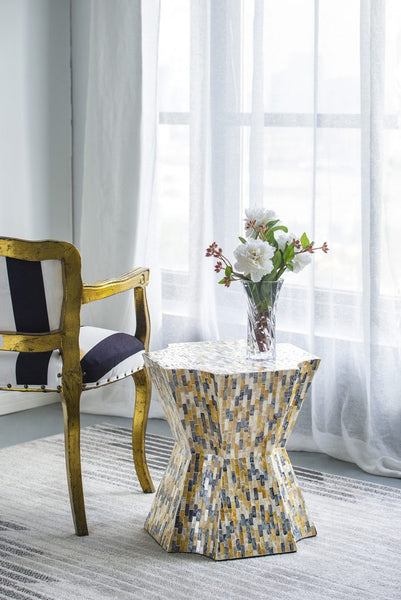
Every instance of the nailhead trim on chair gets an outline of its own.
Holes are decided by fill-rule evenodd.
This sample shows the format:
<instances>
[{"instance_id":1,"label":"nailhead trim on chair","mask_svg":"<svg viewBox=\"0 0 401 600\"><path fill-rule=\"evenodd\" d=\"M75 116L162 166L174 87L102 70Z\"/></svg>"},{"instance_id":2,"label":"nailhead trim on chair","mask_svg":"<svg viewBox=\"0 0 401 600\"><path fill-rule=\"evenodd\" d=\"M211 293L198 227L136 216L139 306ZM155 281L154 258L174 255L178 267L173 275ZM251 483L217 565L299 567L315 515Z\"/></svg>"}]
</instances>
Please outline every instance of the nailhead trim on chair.
<instances>
[{"instance_id":1,"label":"nailhead trim on chair","mask_svg":"<svg viewBox=\"0 0 401 600\"><path fill-rule=\"evenodd\" d=\"M126 334L122 334L123 351L125 352L120 363L113 364L112 360L114 348L120 344L120 335L113 331L94 328L84 327L81 340L83 358L91 355L87 362L90 368L83 370L83 390L95 388L125 378L143 368L142 351L143 345L134 337ZM48 366L44 372L46 377L45 381L41 380L31 383L27 377L33 375L35 378L35 363L23 363L27 366L25 371L20 370L21 379L18 379L15 367L17 359L20 353L6 352L0 354L0 358L6 361L3 365L3 371L0 370L0 376L3 381L8 379L8 383L0 385L0 389L12 389L50 391L62 391L62 353L57 350L50 354L48 361ZM102 364L111 370L102 376L98 366ZM89 379L96 371L99 379L90 381ZM107 346L109 338L111 346ZM129 355L131 347L133 353ZM91 369L94 364L95 370Z\"/></svg>"}]
</instances>

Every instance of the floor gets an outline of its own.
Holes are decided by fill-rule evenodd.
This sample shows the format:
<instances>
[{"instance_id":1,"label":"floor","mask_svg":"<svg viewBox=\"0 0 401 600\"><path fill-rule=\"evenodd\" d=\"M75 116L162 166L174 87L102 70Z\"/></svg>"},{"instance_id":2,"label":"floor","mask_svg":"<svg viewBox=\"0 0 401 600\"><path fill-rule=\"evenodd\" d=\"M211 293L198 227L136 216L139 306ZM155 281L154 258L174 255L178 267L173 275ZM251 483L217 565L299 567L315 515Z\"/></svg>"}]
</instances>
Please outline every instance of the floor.
<instances>
[{"instance_id":1,"label":"floor","mask_svg":"<svg viewBox=\"0 0 401 600\"><path fill-rule=\"evenodd\" d=\"M63 432L63 426L61 405L57 403L15 413L0 416L0 448L10 446L31 440ZM324 454L307 452L289 452L290 458L293 465L372 482L401 489L401 479L374 476L364 472L355 465L332 458ZM131 427L131 419L100 415L82 414L81 421L83 427L89 425L101 422L115 423L122 426ZM151 419L148 423L148 431L160 435L171 436L167 422L160 419Z\"/></svg>"}]
</instances>

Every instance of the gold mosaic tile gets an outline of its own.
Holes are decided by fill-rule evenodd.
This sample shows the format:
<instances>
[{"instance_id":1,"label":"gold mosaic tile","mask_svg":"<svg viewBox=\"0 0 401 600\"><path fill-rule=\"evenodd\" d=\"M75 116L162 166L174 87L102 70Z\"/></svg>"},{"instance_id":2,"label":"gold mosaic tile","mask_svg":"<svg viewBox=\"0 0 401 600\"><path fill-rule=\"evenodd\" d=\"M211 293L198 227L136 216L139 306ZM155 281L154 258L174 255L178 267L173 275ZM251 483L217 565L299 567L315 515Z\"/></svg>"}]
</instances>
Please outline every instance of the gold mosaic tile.
<instances>
[{"instance_id":1,"label":"gold mosaic tile","mask_svg":"<svg viewBox=\"0 0 401 600\"><path fill-rule=\"evenodd\" d=\"M294 425L303 400L319 364L319 359L291 345L278 344L276 362L263 363L247 360L244 342L204 342L170 345L167 349L143 355L153 382L158 389L162 404L176 443L173 453L145 524L146 529L164 549L170 552L194 552L220 560L296 551L296 542L303 538L315 536L316 530L308 514L303 497L286 451L285 445Z\"/></svg>"}]
</instances>

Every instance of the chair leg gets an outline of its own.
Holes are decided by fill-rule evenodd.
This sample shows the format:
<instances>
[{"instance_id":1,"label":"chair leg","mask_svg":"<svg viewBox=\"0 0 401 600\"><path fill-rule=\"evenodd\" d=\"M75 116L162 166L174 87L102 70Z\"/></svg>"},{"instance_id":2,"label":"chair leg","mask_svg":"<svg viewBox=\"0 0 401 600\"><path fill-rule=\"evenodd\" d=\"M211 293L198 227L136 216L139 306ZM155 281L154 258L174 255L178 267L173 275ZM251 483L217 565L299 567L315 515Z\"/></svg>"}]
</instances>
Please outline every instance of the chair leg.
<instances>
[{"instance_id":1,"label":"chair leg","mask_svg":"<svg viewBox=\"0 0 401 600\"><path fill-rule=\"evenodd\" d=\"M135 405L132 430L132 437L133 455L137 476L142 488L145 493L153 493L155 489L147 466L145 448L145 435L151 395L151 380L145 367L132 375L135 382L136 392Z\"/></svg>"},{"instance_id":2,"label":"chair leg","mask_svg":"<svg viewBox=\"0 0 401 600\"><path fill-rule=\"evenodd\" d=\"M75 389L64 390L61 396L63 410L64 422L65 454L70 501L76 535L81 536L88 535L81 472L80 441L80 388Z\"/></svg>"}]
</instances>

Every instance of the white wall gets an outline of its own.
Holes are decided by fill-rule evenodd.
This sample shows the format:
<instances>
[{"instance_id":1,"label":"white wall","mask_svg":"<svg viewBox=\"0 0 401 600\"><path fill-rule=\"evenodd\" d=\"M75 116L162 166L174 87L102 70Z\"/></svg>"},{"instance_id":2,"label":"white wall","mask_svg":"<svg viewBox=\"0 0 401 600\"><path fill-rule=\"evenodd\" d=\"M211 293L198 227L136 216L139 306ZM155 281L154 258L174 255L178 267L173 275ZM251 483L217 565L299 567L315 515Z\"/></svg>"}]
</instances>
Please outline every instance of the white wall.
<instances>
[{"instance_id":1,"label":"white wall","mask_svg":"<svg viewBox=\"0 0 401 600\"><path fill-rule=\"evenodd\" d=\"M49 238L72 241L71 117L70 50L70 17L68 0L0 0L0 235L32 239ZM53 402L58 398L57 394L16 393L0 392L0 414L28 408L35 405Z\"/></svg>"},{"instance_id":2,"label":"white wall","mask_svg":"<svg viewBox=\"0 0 401 600\"><path fill-rule=\"evenodd\" d=\"M0 7L0 235L35 239L48 238L72 240L71 167L71 126L69 0L1 0Z\"/></svg>"}]
</instances>

